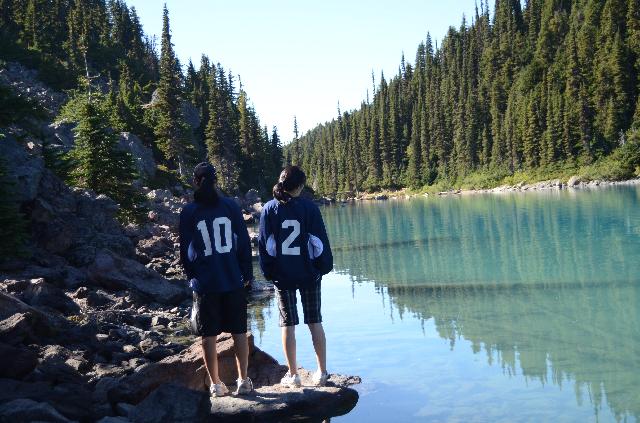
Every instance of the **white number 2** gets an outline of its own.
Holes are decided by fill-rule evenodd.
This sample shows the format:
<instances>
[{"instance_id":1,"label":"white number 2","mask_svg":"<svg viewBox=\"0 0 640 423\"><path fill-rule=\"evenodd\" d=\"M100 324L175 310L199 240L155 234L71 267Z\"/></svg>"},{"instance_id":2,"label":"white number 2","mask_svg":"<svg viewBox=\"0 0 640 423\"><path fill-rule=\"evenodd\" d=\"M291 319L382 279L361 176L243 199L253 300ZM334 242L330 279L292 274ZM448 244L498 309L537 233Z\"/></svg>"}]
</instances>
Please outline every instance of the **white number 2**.
<instances>
[{"instance_id":1,"label":"white number 2","mask_svg":"<svg viewBox=\"0 0 640 423\"><path fill-rule=\"evenodd\" d=\"M232 248L232 234L231 221L226 217L219 217L213 220L212 224L214 232L214 243L216 251L221 254L230 252ZM197 223L197 229L201 232L205 246L204 255L209 256L213 254L211 243L210 235L205 221L203 220ZM221 226L224 226L225 246L222 245L221 232Z\"/></svg>"},{"instance_id":2,"label":"white number 2","mask_svg":"<svg viewBox=\"0 0 640 423\"><path fill-rule=\"evenodd\" d=\"M300 233L300 223L296 220L285 220L282 224L282 228L285 229L293 226L293 231L284 241L282 245L282 255L300 255L300 247L290 247Z\"/></svg>"}]
</instances>

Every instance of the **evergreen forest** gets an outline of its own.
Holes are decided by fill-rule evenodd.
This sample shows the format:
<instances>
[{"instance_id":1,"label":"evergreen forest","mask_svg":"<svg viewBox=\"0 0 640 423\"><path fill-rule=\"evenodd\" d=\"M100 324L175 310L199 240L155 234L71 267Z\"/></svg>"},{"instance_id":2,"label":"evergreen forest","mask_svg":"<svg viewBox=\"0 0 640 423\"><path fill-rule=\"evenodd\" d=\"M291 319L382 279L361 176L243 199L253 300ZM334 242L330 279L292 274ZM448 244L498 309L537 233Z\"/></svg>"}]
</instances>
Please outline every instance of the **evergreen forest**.
<instances>
[{"instance_id":1,"label":"evergreen forest","mask_svg":"<svg viewBox=\"0 0 640 423\"><path fill-rule=\"evenodd\" d=\"M207 159L219 169L220 186L229 195L243 193L252 187L266 193L277 177L282 163L282 146L276 127L269 131L260 121L238 76L203 54L197 67L192 63L182 64L177 58L171 39L169 12L164 6L162 34L159 40L145 34L135 9L121 0L0 0L0 61L17 62L38 71L38 78L52 88L69 92L69 100L57 118L78 121L76 151L64 158L67 168L76 165L78 158L87 157L102 144L103 160L85 160L68 178L74 184L87 187L114 197L128 197L124 183L111 183L108 188L92 182L97 174L107 179L122 173L119 168L125 169L126 183L131 179L128 160L110 146L113 142L110 131L126 131L136 134L153 152L159 169L157 181L146 181L149 186L162 187L181 182L189 182L192 165ZM96 169L103 161L111 160L119 164L103 169ZM109 122L107 128L96 128L105 120Z\"/></svg>"},{"instance_id":2,"label":"evergreen forest","mask_svg":"<svg viewBox=\"0 0 640 423\"><path fill-rule=\"evenodd\" d=\"M286 162L303 165L316 192L328 195L385 189L437 187L449 189L454 187L488 188L506 181L566 177L576 173L586 178L621 179L633 177L639 164L637 129L640 123L640 2L633 0L497 0L490 10L488 0L482 0L470 20L464 16L458 28L451 27L439 46L429 34L418 46L413 64L402 56L396 76L389 78L372 74L372 95L356 110L338 113L335 119L312 129L285 148Z\"/></svg>"}]
</instances>

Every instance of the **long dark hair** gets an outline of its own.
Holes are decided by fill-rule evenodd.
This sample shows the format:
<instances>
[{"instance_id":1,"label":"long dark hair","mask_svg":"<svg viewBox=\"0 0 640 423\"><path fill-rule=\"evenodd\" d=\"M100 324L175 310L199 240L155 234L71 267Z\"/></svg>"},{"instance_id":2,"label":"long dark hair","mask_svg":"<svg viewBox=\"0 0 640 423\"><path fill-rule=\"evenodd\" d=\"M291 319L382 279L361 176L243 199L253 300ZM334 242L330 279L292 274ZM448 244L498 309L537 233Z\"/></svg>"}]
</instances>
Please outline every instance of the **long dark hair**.
<instances>
[{"instance_id":1,"label":"long dark hair","mask_svg":"<svg viewBox=\"0 0 640 423\"><path fill-rule=\"evenodd\" d=\"M194 198L196 202L206 205L215 205L218 203L219 197L217 190L216 191L217 176L215 168L210 164L206 162L202 162L195 167L194 172L194 181L198 186L194 193Z\"/></svg>"},{"instance_id":2,"label":"long dark hair","mask_svg":"<svg viewBox=\"0 0 640 423\"><path fill-rule=\"evenodd\" d=\"M286 203L291 199L291 195L287 192L293 191L306 183L306 174L297 166L287 166L282 171L279 177L279 181L273 188L273 197L282 203Z\"/></svg>"}]
</instances>

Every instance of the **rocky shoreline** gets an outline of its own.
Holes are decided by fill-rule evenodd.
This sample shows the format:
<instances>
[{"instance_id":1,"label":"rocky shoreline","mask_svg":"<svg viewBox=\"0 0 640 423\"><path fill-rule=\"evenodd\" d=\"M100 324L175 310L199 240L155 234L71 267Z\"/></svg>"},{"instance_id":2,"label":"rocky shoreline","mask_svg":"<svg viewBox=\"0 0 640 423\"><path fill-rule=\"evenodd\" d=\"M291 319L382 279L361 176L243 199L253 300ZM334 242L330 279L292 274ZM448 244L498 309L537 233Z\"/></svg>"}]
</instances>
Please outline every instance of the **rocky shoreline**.
<instances>
[{"instance_id":1,"label":"rocky shoreline","mask_svg":"<svg viewBox=\"0 0 640 423\"><path fill-rule=\"evenodd\" d=\"M361 201L379 201L403 199L408 199L420 197L436 197L461 195L490 194L521 192L530 192L554 190L581 189L591 189L610 186L640 185L640 178L621 181L608 181L602 180L582 181L579 177L575 176L564 182L560 179L548 180L530 184L521 183L514 185L504 185L488 189L461 189L444 191L433 193L414 193L407 189L403 189L394 191L388 191L373 193L367 193L341 200L329 197L325 197L315 200L320 205L343 204Z\"/></svg>"},{"instance_id":2,"label":"rocky shoreline","mask_svg":"<svg viewBox=\"0 0 640 423\"><path fill-rule=\"evenodd\" d=\"M357 403L358 393L348 386L359 382L358 378L333 375L329 386L322 388L305 387L298 391L282 391L277 384L287 369L254 345L250 335L251 354L249 374L257 387L255 394L244 398L224 398L209 402L206 373L201 358L200 343L185 329L191 301L179 263L177 234L178 212L189 196L175 197L168 191L148 191L149 221L142 225L119 226L114 217L117 207L108 198L68 187L43 168L38 185L27 202L33 241L31 258L4 262L0 268L0 357L3 363L0 373L0 422L50 421L55 422L131 422L271 420L284 418L295 410L296 415L323 418L349 411ZM221 336L218 344L221 377L231 387L235 382L235 363L230 336ZM255 294L271 293L268 284L255 283Z\"/></svg>"},{"instance_id":3,"label":"rocky shoreline","mask_svg":"<svg viewBox=\"0 0 640 423\"><path fill-rule=\"evenodd\" d=\"M189 194L181 187L159 190L140 188L147 198L148 217L144 223L122 226L115 218L119 206L106 196L68 186L43 165L37 138L19 136L22 128L5 128L0 153L9 165L9 173L17 188L15 198L29 222L29 257L4 260L0 265L0 422L146 422L280 420L292 415L317 418L323 418L349 411L357 403L358 393L349 386L360 382L358 378L332 375L331 384L324 388L305 387L299 390L282 391L277 384L287 370L251 342L250 376L255 380L256 394L245 398L222 398L210 403L199 342L185 329L192 301L179 263L178 226L180 208L189 200ZM220 368L223 379L230 385L235 384L235 366L230 338L223 336L219 340ZM254 191L238 200L249 223L257 218L262 204ZM271 295L270 284L255 283L252 296Z\"/></svg>"}]
</instances>

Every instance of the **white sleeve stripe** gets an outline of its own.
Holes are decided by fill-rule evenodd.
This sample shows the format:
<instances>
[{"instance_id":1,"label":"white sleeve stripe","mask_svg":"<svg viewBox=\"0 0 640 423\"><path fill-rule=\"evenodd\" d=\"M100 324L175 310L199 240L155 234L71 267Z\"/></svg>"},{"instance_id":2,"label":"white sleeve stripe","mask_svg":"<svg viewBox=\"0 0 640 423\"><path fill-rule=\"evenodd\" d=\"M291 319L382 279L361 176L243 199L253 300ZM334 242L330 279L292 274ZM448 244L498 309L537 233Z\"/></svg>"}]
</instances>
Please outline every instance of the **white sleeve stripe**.
<instances>
[{"instance_id":1,"label":"white sleeve stripe","mask_svg":"<svg viewBox=\"0 0 640 423\"><path fill-rule=\"evenodd\" d=\"M317 237L311 234L309 234L308 248L309 256L312 259L318 258L322 253L323 251L323 244L321 240Z\"/></svg>"},{"instance_id":2,"label":"white sleeve stripe","mask_svg":"<svg viewBox=\"0 0 640 423\"><path fill-rule=\"evenodd\" d=\"M268 254L273 257L276 257L277 252L277 248L275 239L273 235L270 235L267 241L266 245L266 249Z\"/></svg>"}]
</instances>

